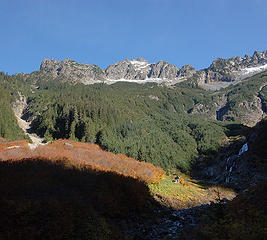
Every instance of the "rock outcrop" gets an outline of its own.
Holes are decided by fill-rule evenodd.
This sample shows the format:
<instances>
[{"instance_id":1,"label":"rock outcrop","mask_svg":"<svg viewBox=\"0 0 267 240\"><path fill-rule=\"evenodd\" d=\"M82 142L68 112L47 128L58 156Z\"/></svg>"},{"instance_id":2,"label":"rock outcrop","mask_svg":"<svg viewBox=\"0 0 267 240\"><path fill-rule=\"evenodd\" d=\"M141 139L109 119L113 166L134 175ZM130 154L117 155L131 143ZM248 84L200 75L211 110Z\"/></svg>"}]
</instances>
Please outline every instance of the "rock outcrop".
<instances>
[{"instance_id":1,"label":"rock outcrop","mask_svg":"<svg viewBox=\"0 0 267 240\"><path fill-rule=\"evenodd\" d=\"M254 75L263 71L267 70L267 51L259 52L255 51L252 57L247 55L246 54L244 58L240 57L233 57L228 59L224 59L220 58L216 59L208 68L198 71L196 77L195 75L195 80L199 86L210 88L209 84L223 83L218 87L228 86L230 83L235 82Z\"/></svg>"},{"instance_id":2,"label":"rock outcrop","mask_svg":"<svg viewBox=\"0 0 267 240\"><path fill-rule=\"evenodd\" d=\"M54 60L44 59L41 64L40 69L42 71L51 75L53 78L62 77L72 82L76 82L80 83L87 84L98 82L105 80L105 74L103 70L97 66L96 65L86 64L81 64L74 61L70 59L66 59L63 61L58 61Z\"/></svg>"},{"instance_id":3,"label":"rock outcrop","mask_svg":"<svg viewBox=\"0 0 267 240\"><path fill-rule=\"evenodd\" d=\"M185 65L183 66L182 66L178 73L178 77L183 78L189 78L191 77L197 72L195 68L192 67L192 65Z\"/></svg>"},{"instance_id":4,"label":"rock outcrop","mask_svg":"<svg viewBox=\"0 0 267 240\"><path fill-rule=\"evenodd\" d=\"M150 71L150 65L145 59L139 58L136 60L129 60L127 59L120 62L118 62L109 66L105 69L106 79L116 80L121 79L126 79L131 80L129 79L134 79L138 80L138 79L142 80L146 79Z\"/></svg>"},{"instance_id":5,"label":"rock outcrop","mask_svg":"<svg viewBox=\"0 0 267 240\"><path fill-rule=\"evenodd\" d=\"M151 69L148 75L149 78L154 78L167 79L171 80L177 78L178 76L179 69L175 66L164 61L159 61L158 63L152 64L151 65Z\"/></svg>"}]
</instances>

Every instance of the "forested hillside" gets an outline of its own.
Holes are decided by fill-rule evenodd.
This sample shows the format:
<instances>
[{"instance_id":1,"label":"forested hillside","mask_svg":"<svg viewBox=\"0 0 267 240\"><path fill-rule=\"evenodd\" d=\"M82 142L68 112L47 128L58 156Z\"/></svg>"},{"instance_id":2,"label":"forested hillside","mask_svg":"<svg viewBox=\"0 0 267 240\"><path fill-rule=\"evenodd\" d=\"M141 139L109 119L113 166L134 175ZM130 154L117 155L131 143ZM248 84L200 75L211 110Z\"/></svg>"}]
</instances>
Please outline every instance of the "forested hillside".
<instances>
[{"instance_id":1,"label":"forested hillside","mask_svg":"<svg viewBox=\"0 0 267 240\"><path fill-rule=\"evenodd\" d=\"M99 143L104 149L117 153L124 153L141 161L151 162L166 169L176 167L185 171L190 169L191 165L198 154L211 154L217 150L220 141L224 136L224 129L220 122L212 121L205 121L205 117L188 115L187 111L192 107L197 98L205 98L204 91L185 89L174 90L152 84L140 85L119 83L111 86L103 85L95 85L91 86L77 85L73 86L60 84L53 82L47 82L45 86L39 85L37 93L29 97L29 112L37 117L33 122L33 130L48 140L62 138Z\"/></svg>"},{"instance_id":2,"label":"forested hillside","mask_svg":"<svg viewBox=\"0 0 267 240\"><path fill-rule=\"evenodd\" d=\"M12 110L11 103L11 98L9 92L5 87L6 85L7 87L6 81L9 81L10 77L4 74L5 73L0 73L0 137L4 138L8 140L15 140L27 138L24 136L23 132L19 127L17 123L17 120Z\"/></svg>"},{"instance_id":3,"label":"forested hillside","mask_svg":"<svg viewBox=\"0 0 267 240\"><path fill-rule=\"evenodd\" d=\"M208 160L218 151L221 141L230 133L226 125L234 122L219 121L213 116L216 112L216 105L226 95L227 116L233 114L238 117L224 117L218 120L238 120L239 112L245 113L240 103L244 98L248 101L253 99L258 87L267 79L263 73L254 79L218 92L213 92L191 87L184 83L171 88L152 83L141 84L131 83L117 83L112 85L100 84L89 85L64 83L40 74L40 72L35 72L29 75L2 76L1 84L6 88L5 95L8 96L7 91L15 101L18 97L18 92L27 97L27 107L24 111L24 118L32 121L32 131L49 141L55 139L63 138L99 144L103 149L116 153L123 153L138 160L150 162L165 169L179 168L183 171L189 171L199 156ZM14 119L6 122L16 124ZM2 127L3 131L9 131L3 129L17 129ZM265 95L261 92L263 101Z\"/></svg>"}]
</instances>

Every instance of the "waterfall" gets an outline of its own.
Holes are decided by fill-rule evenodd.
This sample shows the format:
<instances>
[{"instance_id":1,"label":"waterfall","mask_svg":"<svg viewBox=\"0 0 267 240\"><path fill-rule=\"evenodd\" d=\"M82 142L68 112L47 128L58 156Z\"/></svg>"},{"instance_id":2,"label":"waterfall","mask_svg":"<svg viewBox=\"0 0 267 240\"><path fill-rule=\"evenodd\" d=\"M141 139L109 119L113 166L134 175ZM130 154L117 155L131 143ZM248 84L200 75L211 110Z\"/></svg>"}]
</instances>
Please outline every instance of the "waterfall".
<instances>
[{"instance_id":1,"label":"waterfall","mask_svg":"<svg viewBox=\"0 0 267 240\"><path fill-rule=\"evenodd\" d=\"M238 156L241 156L244 152L248 151L248 143L245 143L240 150Z\"/></svg>"},{"instance_id":2,"label":"waterfall","mask_svg":"<svg viewBox=\"0 0 267 240\"><path fill-rule=\"evenodd\" d=\"M232 156L227 158L226 160L225 173L226 171L225 176L226 176L225 178L225 182L228 183L230 182L230 179L233 168L236 162L234 161L237 159L245 152L248 151L248 143L246 142L241 148L239 151L238 155L232 155ZM230 158L231 159L233 160L231 164ZM230 165L229 163L230 161Z\"/></svg>"}]
</instances>

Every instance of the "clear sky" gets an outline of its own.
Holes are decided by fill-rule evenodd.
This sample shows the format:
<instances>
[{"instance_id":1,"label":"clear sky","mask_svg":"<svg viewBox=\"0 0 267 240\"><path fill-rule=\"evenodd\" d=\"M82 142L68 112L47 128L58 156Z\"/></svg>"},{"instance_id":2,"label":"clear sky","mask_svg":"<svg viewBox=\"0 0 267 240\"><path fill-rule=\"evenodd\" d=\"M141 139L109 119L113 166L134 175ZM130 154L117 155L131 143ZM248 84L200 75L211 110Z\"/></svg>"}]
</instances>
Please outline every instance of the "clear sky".
<instances>
[{"instance_id":1,"label":"clear sky","mask_svg":"<svg viewBox=\"0 0 267 240\"><path fill-rule=\"evenodd\" d=\"M186 64L191 64L198 69L208 67L213 60L218 57L226 58L236 56L252 55L255 50L267 50L267 0L0 0L0 70L10 73L23 72L28 73L38 69L43 58L50 58L62 60L68 57L76 61L98 65L103 68L114 62L129 58L144 57L150 62L165 60L179 67Z\"/></svg>"}]
</instances>

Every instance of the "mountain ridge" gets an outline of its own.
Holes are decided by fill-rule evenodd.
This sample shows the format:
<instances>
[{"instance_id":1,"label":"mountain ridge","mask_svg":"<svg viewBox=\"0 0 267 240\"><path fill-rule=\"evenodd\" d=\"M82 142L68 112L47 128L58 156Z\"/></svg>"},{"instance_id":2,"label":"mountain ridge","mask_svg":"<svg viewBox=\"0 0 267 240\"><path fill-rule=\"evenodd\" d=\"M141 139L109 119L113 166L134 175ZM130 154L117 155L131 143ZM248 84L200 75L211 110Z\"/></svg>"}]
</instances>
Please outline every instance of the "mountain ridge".
<instances>
[{"instance_id":1,"label":"mountain ridge","mask_svg":"<svg viewBox=\"0 0 267 240\"><path fill-rule=\"evenodd\" d=\"M112 84L119 81L143 83L150 82L164 83L167 85L174 85L177 83L188 80L190 82L194 85L207 89L215 90L226 87L233 83L237 83L246 78L261 72L267 70L267 52L266 50L262 52L255 51L252 56L245 55L244 57L234 57L226 59L220 58L215 59L208 68L205 68L198 71L191 65L183 65L180 69L174 65L162 60L155 63L148 63L148 61L143 58L131 59L133 60L126 59L110 65L106 68L102 70L98 65L79 63L68 58L62 61L57 61L53 59L44 59L41 64L40 69L41 73L49 74L53 78L64 78L74 83L92 84L97 83L103 83Z\"/></svg>"}]
</instances>

